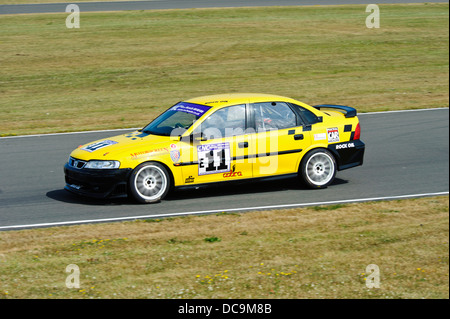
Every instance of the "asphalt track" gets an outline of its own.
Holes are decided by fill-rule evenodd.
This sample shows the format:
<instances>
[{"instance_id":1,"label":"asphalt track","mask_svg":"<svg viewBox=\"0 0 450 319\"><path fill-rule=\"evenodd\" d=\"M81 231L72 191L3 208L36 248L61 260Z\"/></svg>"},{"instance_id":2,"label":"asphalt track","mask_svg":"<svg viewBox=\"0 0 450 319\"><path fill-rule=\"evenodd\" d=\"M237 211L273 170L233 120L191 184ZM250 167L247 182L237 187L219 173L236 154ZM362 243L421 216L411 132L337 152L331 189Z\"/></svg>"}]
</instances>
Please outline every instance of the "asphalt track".
<instances>
[{"instance_id":1,"label":"asphalt track","mask_svg":"<svg viewBox=\"0 0 450 319\"><path fill-rule=\"evenodd\" d=\"M379 4L388 3L420 3L426 1L408 0L381 0L377 1L369 0L345 0L343 1L335 0L238 0L151 0L149 1L123 1L101 2L70 2L78 5L81 12L108 11L139 10L174 9L200 8L223 7L282 6L313 5L328 5L351 4L368 4L375 3ZM66 7L69 3L46 3L42 4L29 4L7 5L0 5L0 14L16 14L39 13L64 13ZM448 0L434 0L431 2L448 2Z\"/></svg>"},{"instance_id":2,"label":"asphalt track","mask_svg":"<svg viewBox=\"0 0 450 319\"><path fill-rule=\"evenodd\" d=\"M362 140L367 144L364 166L338 172L336 182L324 190L309 190L298 184L296 179L280 180L230 186L223 186L203 189L180 190L171 194L161 203L149 205L136 204L128 199L112 200L94 200L82 198L63 190L64 184L63 166L70 152L79 145L94 140L123 133L127 131L77 133L0 138L0 230L4 230L105 221L123 220L221 211L240 211L278 207L290 207L331 202L360 201L388 197L393 198L421 194L448 194L449 186L449 108L441 109L359 114L362 131Z\"/></svg>"},{"instance_id":3,"label":"asphalt track","mask_svg":"<svg viewBox=\"0 0 450 319\"><path fill-rule=\"evenodd\" d=\"M361 114L362 138L367 145L364 166L338 173L335 183L324 190L309 190L299 185L295 179L209 188L178 191L171 194L161 203L152 205L138 205L126 199L116 200L94 200L78 197L63 190L64 184L63 166L70 152L79 145L94 140L125 132L94 132L0 138L0 230L5 230L96 222L226 211L240 211L280 207L290 207L327 203L390 198L406 198L438 194L449 194L449 109L421 110L420 111ZM228 0L153 0L155 1L102 2L78 3L81 11L104 11L223 7L352 4L370 4L373 0L315 0L311 1L297 0L256 0L250 1ZM18 5L0 5L0 14L42 13L65 12L66 3L52 4ZM401 0L376 1L376 3L410 3L423 1Z\"/></svg>"}]
</instances>

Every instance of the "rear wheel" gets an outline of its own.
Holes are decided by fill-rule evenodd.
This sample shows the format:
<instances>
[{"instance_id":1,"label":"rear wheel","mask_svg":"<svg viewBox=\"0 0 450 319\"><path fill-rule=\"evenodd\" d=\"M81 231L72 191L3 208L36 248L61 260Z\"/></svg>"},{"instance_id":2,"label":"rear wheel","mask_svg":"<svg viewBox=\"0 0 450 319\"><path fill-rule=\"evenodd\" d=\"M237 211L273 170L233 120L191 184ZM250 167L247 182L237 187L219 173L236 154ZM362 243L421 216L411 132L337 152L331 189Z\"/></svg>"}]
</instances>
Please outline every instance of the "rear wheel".
<instances>
[{"instance_id":1,"label":"rear wheel","mask_svg":"<svg viewBox=\"0 0 450 319\"><path fill-rule=\"evenodd\" d=\"M333 156L330 152L325 149L318 149L312 151L308 153L302 161L299 172L301 178L309 188L325 188L332 183L335 177L336 173L336 164L335 160Z\"/></svg>"},{"instance_id":2,"label":"rear wheel","mask_svg":"<svg viewBox=\"0 0 450 319\"><path fill-rule=\"evenodd\" d=\"M131 194L139 203L154 203L163 199L167 194L170 188L171 179L165 167L159 163L153 162L149 162L147 163L142 163L135 168L130 177L129 184Z\"/></svg>"}]
</instances>

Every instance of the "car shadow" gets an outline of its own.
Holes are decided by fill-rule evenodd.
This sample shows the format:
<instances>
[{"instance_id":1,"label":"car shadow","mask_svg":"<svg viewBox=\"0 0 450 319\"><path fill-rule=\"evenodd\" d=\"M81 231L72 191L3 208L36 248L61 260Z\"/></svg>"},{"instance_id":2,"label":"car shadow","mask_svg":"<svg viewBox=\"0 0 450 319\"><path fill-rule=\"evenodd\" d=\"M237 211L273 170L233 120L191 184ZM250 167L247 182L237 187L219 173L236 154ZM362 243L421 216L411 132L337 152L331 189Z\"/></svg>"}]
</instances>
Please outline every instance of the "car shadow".
<instances>
[{"instance_id":1,"label":"car shadow","mask_svg":"<svg viewBox=\"0 0 450 319\"><path fill-rule=\"evenodd\" d=\"M168 194L163 201L176 201L197 198L230 196L235 195L247 195L265 193L273 193L292 190L307 191L317 191L308 188L299 182L297 178L280 178L272 180L258 181L238 181L230 183L217 184L198 186L176 189ZM132 199L126 197L122 198L100 199L86 197L71 193L63 189L46 192L46 196L54 200L66 203L72 204L96 206L121 205L141 205ZM334 182L328 188L347 183L349 182L343 179L335 178Z\"/></svg>"},{"instance_id":2,"label":"car shadow","mask_svg":"<svg viewBox=\"0 0 450 319\"><path fill-rule=\"evenodd\" d=\"M128 205L133 204L133 201L125 197L124 198L102 199L92 198L78 195L70 192L64 189L59 189L57 190L50 191L46 193L47 197L53 200L62 202L70 204L87 205L92 206L98 206L119 205Z\"/></svg>"}]
</instances>

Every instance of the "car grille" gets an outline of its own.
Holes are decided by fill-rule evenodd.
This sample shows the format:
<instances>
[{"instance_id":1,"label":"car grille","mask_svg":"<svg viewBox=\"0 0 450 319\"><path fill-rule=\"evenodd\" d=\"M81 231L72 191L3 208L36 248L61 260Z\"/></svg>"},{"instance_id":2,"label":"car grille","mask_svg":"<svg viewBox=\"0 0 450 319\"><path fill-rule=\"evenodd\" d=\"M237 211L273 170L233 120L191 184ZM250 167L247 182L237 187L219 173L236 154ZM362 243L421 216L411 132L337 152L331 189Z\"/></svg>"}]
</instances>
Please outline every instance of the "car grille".
<instances>
[{"instance_id":1,"label":"car grille","mask_svg":"<svg viewBox=\"0 0 450 319\"><path fill-rule=\"evenodd\" d=\"M81 169L85 166L87 162L85 161L80 160L70 157L68 162L69 166L79 169Z\"/></svg>"}]
</instances>

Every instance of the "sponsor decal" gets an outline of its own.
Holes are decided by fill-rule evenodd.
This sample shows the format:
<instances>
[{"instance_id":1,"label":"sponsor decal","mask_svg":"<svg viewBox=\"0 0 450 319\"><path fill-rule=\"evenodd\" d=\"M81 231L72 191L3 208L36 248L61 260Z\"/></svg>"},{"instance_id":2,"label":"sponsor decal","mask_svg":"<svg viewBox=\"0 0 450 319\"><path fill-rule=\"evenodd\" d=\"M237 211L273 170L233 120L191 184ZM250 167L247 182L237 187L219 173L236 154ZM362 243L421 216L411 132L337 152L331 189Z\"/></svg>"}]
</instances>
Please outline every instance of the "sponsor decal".
<instances>
[{"instance_id":1,"label":"sponsor decal","mask_svg":"<svg viewBox=\"0 0 450 319\"><path fill-rule=\"evenodd\" d=\"M170 156L173 162L175 163L179 161L180 157L180 151L178 150L171 150L170 152Z\"/></svg>"},{"instance_id":2,"label":"sponsor decal","mask_svg":"<svg viewBox=\"0 0 450 319\"><path fill-rule=\"evenodd\" d=\"M229 101L225 100L220 101L216 100L218 101L212 101L206 102L203 104L207 104L222 103L226 103Z\"/></svg>"},{"instance_id":3,"label":"sponsor decal","mask_svg":"<svg viewBox=\"0 0 450 319\"><path fill-rule=\"evenodd\" d=\"M314 134L314 140L317 141L322 140L326 140L327 136L326 133L321 133L317 134Z\"/></svg>"},{"instance_id":4,"label":"sponsor decal","mask_svg":"<svg viewBox=\"0 0 450 319\"><path fill-rule=\"evenodd\" d=\"M235 171L236 165L233 165L232 170L231 172L225 173L223 175L224 178L236 177L237 176L242 176L242 172L240 171L237 172Z\"/></svg>"},{"instance_id":5,"label":"sponsor decal","mask_svg":"<svg viewBox=\"0 0 450 319\"><path fill-rule=\"evenodd\" d=\"M93 152L99 149L112 145L117 144L118 142L110 140L105 140L103 141L98 142L91 144L90 144L80 149L90 152Z\"/></svg>"},{"instance_id":6,"label":"sponsor decal","mask_svg":"<svg viewBox=\"0 0 450 319\"><path fill-rule=\"evenodd\" d=\"M337 127L335 128L328 128L327 131L328 138L328 142L331 143L339 142L340 141L338 128Z\"/></svg>"},{"instance_id":7,"label":"sponsor decal","mask_svg":"<svg viewBox=\"0 0 450 319\"><path fill-rule=\"evenodd\" d=\"M192 183L196 180L195 179L193 176L189 176L189 177L185 179L185 183L187 184L188 183Z\"/></svg>"},{"instance_id":8,"label":"sponsor decal","mask_svg":"<svg viewBox=\"0 0 450 319\"><path fill-rule=\"evenodd\" d=\"M339 144L335 146L337 151L339 149L344 149L356 147L355 146L353 142L349 142L351 143L347 143Z\"/></svg>"},{"instance_id":9,"label":"sponsor decal","mask_svg":"<svg viewBox=\"0 0 450 319\"><path fill-rule=\"evenodd\" d=\"M170 147L172 149L176 149L177 148L176 144L171 144Z\"/></svg>"},{"instance_id":10,"label":"sponsor decal","mask_svg":"<svg viewBox=\"0 0 450 319\"><path fill-rule=\"evenodd\" d=\"M172 107L170 110L173 111L177 111L195 115L196 116L200 117L201 116L211 108L208 106L190 103L184 102L180 102Z\"/></svg>"},{"instance_id":11,"label":"sponsor decal","mask_svg":"<svg viewBox=\"0 0 450 319\"><path fill-rule=\"evenodd\" d=\"M197 146L198 160L198 176L203 175L221 173L229 172L231 168L230 165L231 161L230 148L229 141L224 143L209 144L201 145Z\"/></svg>"},{"instance_id":12,"label":"sponsor decal","mask_svg":"<svg viewBox=\"0 0 450 319\"><path fill-rule=\"evenodd\" d=\"M155 155L159 153L169 152L168 148L158 148L156 149L148 150L131 153L130 154L133 160L138 159L144 157L148 155Z\"/></svg>"}]
</instances>

